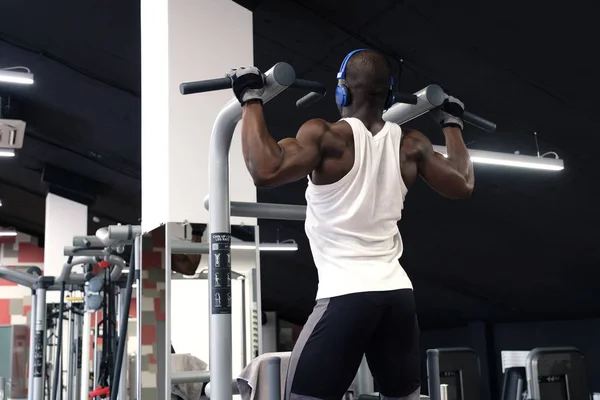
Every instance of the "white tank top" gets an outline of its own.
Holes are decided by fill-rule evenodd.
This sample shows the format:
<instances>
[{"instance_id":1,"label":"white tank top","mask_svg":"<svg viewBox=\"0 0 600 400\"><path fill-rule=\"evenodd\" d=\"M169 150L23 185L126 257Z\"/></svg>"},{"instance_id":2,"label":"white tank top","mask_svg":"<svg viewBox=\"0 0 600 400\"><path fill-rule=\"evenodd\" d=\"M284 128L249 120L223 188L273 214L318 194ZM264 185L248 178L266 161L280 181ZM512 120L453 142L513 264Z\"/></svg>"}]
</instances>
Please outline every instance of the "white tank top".
<instances>
[{"instance_id":1,"label":"white tank top","mask_svg":"<svg viewBox=\"0 0 600 400\"><path fill-rule=\"evenodd\" d=\"M355 157L352 169L337 182L325 185L315 185L310 178L306 192L307 210L305 228L310 244L319 279L317 299L333 297L358 292L381 291L412 288L412 283L398 261L403 251L403 243L397 224L402 215L403 204L407 189L402 179L400 168L400 144L402 131L399 125L389 122L374 136L357 118L343 118L352 128L354 140Z\"/></svg>"}]
</instances>

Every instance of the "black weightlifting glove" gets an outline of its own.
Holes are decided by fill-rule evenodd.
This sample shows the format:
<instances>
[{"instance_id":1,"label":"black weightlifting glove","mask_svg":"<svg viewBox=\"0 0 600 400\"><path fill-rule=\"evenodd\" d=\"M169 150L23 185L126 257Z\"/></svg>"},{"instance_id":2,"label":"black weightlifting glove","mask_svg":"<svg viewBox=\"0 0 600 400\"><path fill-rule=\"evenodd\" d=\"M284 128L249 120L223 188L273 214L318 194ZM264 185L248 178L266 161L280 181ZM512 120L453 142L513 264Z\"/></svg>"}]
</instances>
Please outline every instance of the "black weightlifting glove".
<instances>
[{"instance_id":1,"label":"black weightlifting glove","mask_svg":"<svg viewBox=\"0 0 600 400\"><path fill-rule=\"evenodd\" d=\"M441 106L430 111L430 115L443 127L452 126L458 127L464 130L464 124L462 118L464 111L464 104L458 99L452 96L448 96L448 97Z\"/></svg>"},{"instance_id":2,"label":"black weightlifting glove","mask_svg":"<svg viewBox=\"0 0 600 400\"><path fill-rule=\"evenodd\" d=\"M254 67L241 67L236 69L232 69L227 75L231 80L234 93L236 97L242 105L251 100L260 100L262 103L262 96L264 92L265 78L258 68Z\"/></svg>"},{"instance_id":3,"label":"black weightlifting glove","mask_svg":"<svg viewBox=\"0 0 600 400\"><path fill-rule=\"evenodd\" d=\"M202 236L204 233L207 227L207 225L206 224L196 223L191 223L192 232L192 236Z\"/></svg>"}]
</instances>

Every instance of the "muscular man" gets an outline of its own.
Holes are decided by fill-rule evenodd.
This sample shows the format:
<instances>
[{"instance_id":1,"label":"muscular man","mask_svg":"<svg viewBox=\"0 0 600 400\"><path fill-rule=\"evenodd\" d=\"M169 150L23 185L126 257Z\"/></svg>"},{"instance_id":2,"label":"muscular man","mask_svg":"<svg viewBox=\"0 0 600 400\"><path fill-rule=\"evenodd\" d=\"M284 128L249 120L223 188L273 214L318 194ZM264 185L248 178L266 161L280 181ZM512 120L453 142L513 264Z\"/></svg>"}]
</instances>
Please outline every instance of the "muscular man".
<instances>
[{"instance_id":1,"label":"muscular man","mask_svg":"<svg viewBox=\"0 0 600 400\"><path fill-rule=\"evenodd\" d=\"M420 390L420 354L418 340L419 333L411 282L399 262L404 246L396 223L401 218L406 192L419 175L434 189L449 199L469 198L474 186L473 168L461 134L463 105L453 97L434 113L445 134L448 158L434 152L430 141L419 131L400 128L397 124L383 121L382 112L391 105L392 73L388 60L379 52L364 50L349 54L341 67L336 98L343 119L333 123L318 119L306 121L295 137L276 142L267 130L261 100L264 79L256 68L241 68L230 72L234 92L243 106L242 143L245 161L257 187L276 187L308 176L306 230L318 272L319 282L315 308L304 327L292 353L286 384L285 400L307 399L340 400L350 386L364 354L383 399L418 399Z\"/></svg>"}]
</instances>

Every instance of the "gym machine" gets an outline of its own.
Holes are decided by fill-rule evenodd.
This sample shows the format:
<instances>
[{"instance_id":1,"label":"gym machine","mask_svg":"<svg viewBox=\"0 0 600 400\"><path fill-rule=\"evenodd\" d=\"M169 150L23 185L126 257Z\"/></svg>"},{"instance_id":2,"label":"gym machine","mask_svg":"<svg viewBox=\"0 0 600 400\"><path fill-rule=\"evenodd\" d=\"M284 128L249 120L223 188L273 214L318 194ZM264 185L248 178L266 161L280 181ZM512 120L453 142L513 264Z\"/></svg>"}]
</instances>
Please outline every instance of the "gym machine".
<instances>
[{"instance_id":1,"label":"gym machine","mask_svg":"<svg viewBox=\"0 0 600 400\"><path fill-rule=\"evenodd\" d=\"M537 348L527 352L502 352L504 379L500 400L589 400L590 396L583 354L574 347L558 347L556 348ZM429 400L476 400L482 398L482 384L479 358L473 350L468 348L443 348L427 350L427 370L429 393ZM359 397L364 400L377 400L372 395Z\"/></svg>"},{"instance_id":2,"label":"gym machine","mask_svg":"<svg viewBox=\"0 0 600 400\"><path fill-rule=\"evenodd\" d=\"M479 358L473 350L468 348L443 348L439 349L431 349L427 350L427 369L429 396L430 400L477 400L482 398L481 376Z\"/></svg>"},{"instance_id":3,"label":"gym machine","mask_svg":"<svg viewBox=\"0 0 600 400\"><path fill-rule=\"evenodd\" d=\"M104 307L104 332L105 346L109 346L108 342L116 341L114 331L109 338L110 326L114 327L114 323L106 323L107 319L115 320L114 303L118 287L126 287L120 274L127 263L107 246L99 247L90 250L90 245L84 245L85 251L80 247L72 248L67 251L69 258L63 267L58 277L43 276L39 267L31 267L27 272L0 266L0 277L28 288L32 289L31 331L29 345L29 365L28 400L60 399L65 388L67 400L89 399L89 361L91 328L90 323L90 311L96 311L104 304L113 304L113 311L109 312L110 308ZM68 320L67 360L63 365L63 328L65 316ZM60 304L47 304L46 295L49 290L61 292ZM64 297L67 292L84 292L84 297ZM84 265L84 273L73 273L72 269L79 265ZM101 265L100 273L94 275L92 265ZM56 343L50 343L49 333L56 338ZM66 367L66 382L63 383L63 367ZM65 300L70 303L65 311ZM83 299L85 304L85 311L81 303ZM26 371L21 371L24 377Z\"/></svg>"},{"instance_id":4,"label":"gym machine","mask_svg":"<svg viewBox=\"0 0 600 400\"><path fill-rule=\"evenodd\" d=\"M536 348L528 352L520 352L502 351L502 361L504 373L504 379L501 400L590 400L590 394L584 356L576 347L556 347L554 348Z\"/></svg>"}]
</instances>

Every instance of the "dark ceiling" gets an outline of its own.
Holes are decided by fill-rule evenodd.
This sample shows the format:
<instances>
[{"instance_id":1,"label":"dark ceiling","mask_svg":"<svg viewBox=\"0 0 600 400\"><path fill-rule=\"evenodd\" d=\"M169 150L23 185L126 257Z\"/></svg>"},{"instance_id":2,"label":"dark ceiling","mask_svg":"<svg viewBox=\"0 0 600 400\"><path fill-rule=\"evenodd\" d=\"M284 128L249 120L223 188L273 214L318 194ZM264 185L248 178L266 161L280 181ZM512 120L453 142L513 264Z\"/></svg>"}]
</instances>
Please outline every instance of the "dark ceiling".
<instances>
[{"instance_id":1,"label":"dark ceiling","mask_svg":"<svg viewBox=\"0 0 600 400\"><path fill-rule=\"evenodd\" d=\"M468 126L464 138L471 148L535 155L534 131L538 132L541 152L555 151L566 161L564 172L529 171L476 165L476 188L472 199L458 202L443 199L421 182L410 189L401 227L406 249L401 261L414 282L422 327L459 325L471 320L502 321L599 317L600 312L595 269L599 263L593 229L600 221L594 199L600 195L597 183L600 173L592 154L599 145L597 112L600 81L591 55L597 26L595 11L544 2L498 2L419 0L378 0L238 1L254 11L255 64L263 70L282 60L291 63L299 77L321 81L330 89L327 99L307 110L299 111L292 106L297 94L286 92L266 107L271 133L278 138L294 135L301 123L310 117L337 119L332 93L339 63L350 50L362 47L378 48L393 59L402 92L412 92L435 82L462 99L469 110L497 122L498 130L493 135ZM0 223L34 234L43 234L46 186L40 179L46 165L91 179L83 193L93 200L89 215L101 218L98 226L90 220L90 230L113 222L136 223L140 213L140 42L139 1L73 1L9 0L0 2L0 68L24 64L36 74L35 86L0 86L1 93L19 102L19 118L27 121L26 143L16 159L0 160ZM262 256L264 305L292 322L302 322L311 310L316 289L316 275L301 223L260 221L262 239L295 238L300 244L299 254L283 256ZM259 201L303 204L305 181L258 193ZM425 132L435 144L444 144L441 132L426 116L408 124Z\"/></svg>"}]
</instances>

